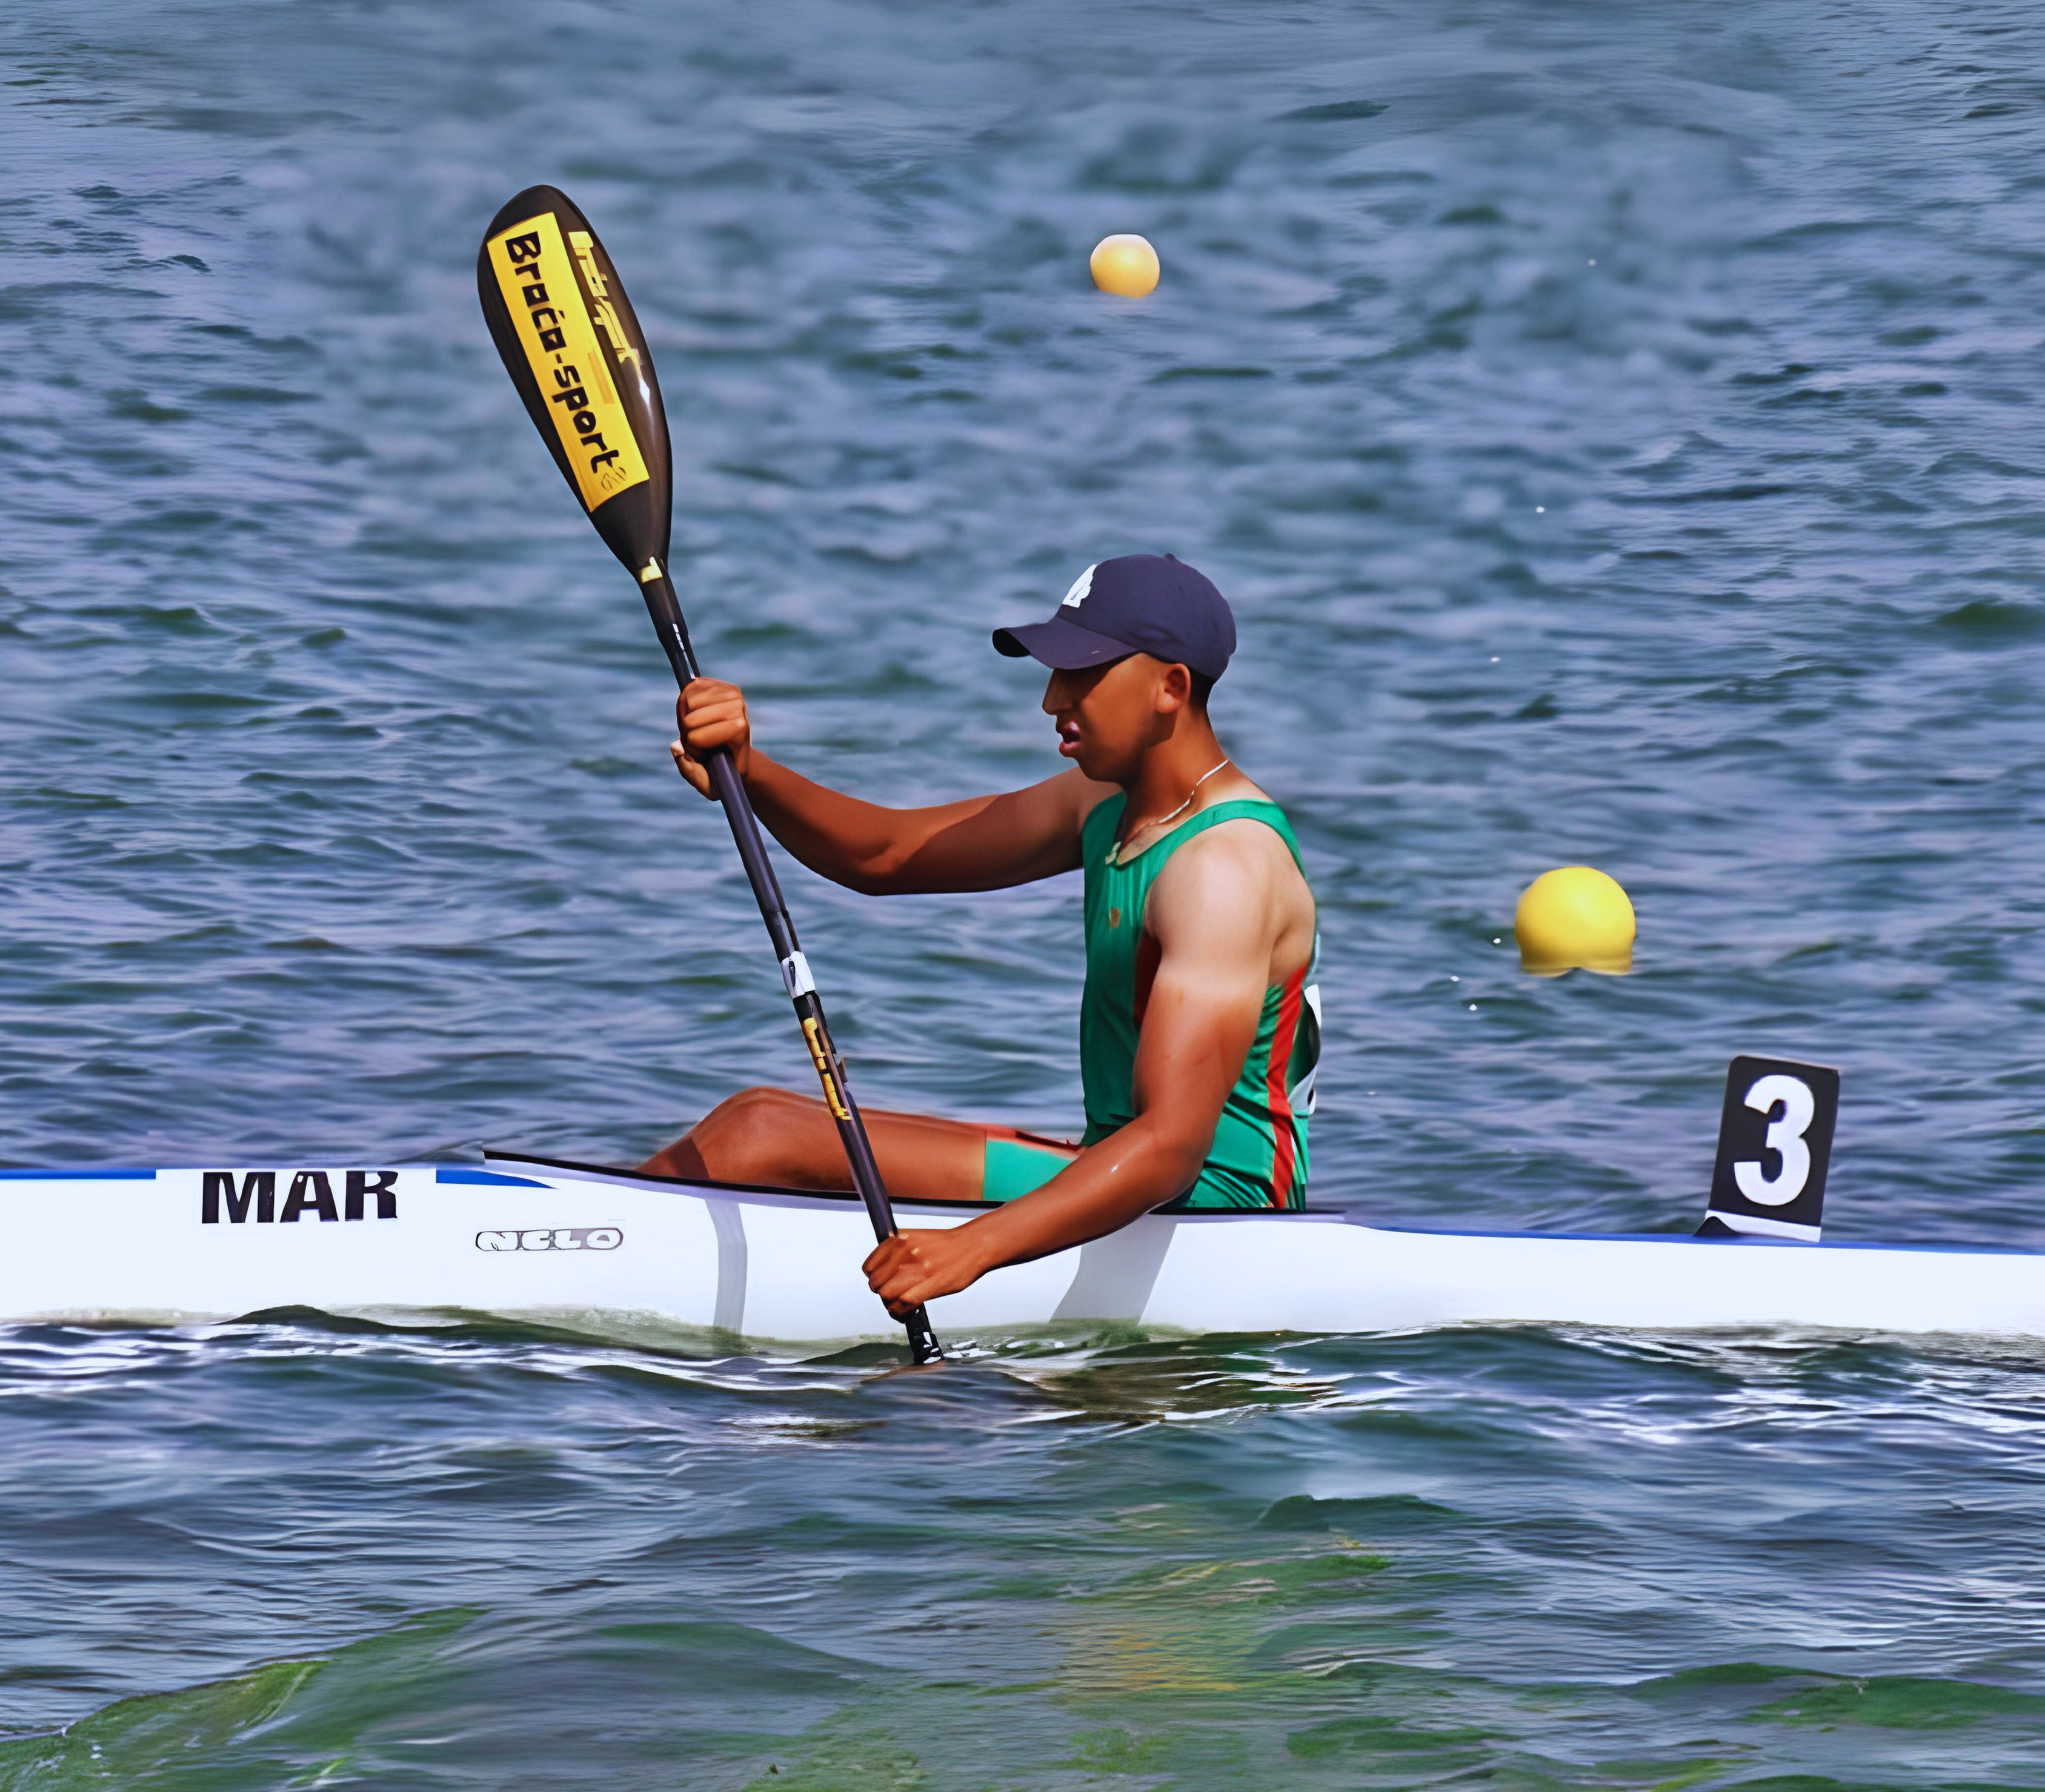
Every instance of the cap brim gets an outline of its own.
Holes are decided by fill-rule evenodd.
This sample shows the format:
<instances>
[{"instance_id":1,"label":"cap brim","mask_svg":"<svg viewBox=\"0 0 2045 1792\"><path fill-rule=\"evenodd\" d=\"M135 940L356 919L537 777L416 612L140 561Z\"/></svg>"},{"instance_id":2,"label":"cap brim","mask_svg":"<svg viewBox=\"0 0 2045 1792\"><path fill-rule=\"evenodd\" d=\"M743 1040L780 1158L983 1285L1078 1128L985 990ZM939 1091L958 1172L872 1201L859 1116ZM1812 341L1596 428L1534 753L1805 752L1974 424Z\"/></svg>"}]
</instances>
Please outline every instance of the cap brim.
<instances>
[{"instance_id":1,"label":"cap brim","mask_svg":"<svg viewBox=\"0 0 2045 1792\"><path fill-rule=\"evenodd\" d=\"M1138 650L1081 626L1061 616L1045 622L997 629L992 634L993 644L1003 656L1018 658L1026 656L1054 670L1086 670L1128 656Z\"/></svg>"}]
</instances>

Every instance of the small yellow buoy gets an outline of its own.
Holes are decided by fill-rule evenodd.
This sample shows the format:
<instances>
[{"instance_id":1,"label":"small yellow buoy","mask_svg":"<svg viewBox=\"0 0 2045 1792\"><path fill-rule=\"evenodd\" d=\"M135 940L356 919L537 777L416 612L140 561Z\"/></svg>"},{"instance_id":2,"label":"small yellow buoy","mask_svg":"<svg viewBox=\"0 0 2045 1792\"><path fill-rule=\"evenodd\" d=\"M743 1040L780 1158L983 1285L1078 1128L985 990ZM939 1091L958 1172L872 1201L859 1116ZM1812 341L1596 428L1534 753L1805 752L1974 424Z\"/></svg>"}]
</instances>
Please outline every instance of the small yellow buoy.
<instances>
[{"instance_id":1,"label":"small yellow buoy","mask_svg":"<svg viewBox=\"0 0 2045 1792\"><path fill-rule=\"evenodd\" d=\"M1161 267L1157 253L1148 240L1139 234L1121 233L1104 237L1092 251L1088 265L1098 289L1123 297L1139 298L1148 294L1157 286Z\"/></svg>"},{"instance_id":2,"label":"small yellow buoy","mask_svg":"<svg viewBox=\"0 0 2045 1792\"><path fill-rule=\"evenodd\" d=\"M1603 974L1623 975L1631 971L1636 922L1633 908L1623 887L1608 875L1589 867L1572 866L1550 871L1535 879L1521 897L1515 912L1514 929L1523 968L1533 975L1556 977L1578 967Z\"/></svg>"}]
</instances>

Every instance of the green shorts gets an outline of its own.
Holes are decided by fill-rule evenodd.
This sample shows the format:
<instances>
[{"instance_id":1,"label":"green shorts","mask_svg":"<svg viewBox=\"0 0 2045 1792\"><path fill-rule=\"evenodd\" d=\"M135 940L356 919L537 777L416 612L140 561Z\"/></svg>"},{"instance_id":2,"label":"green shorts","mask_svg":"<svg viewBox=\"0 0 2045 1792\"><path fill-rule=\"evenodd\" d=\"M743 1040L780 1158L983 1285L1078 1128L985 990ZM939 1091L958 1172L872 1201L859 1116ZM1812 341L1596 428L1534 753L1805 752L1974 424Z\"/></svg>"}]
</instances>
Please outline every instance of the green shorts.
<instances>
[{"instance_id":1,"label":"green shorts","mask_svg":"<svg viewBox=\"0 0 2045 1792\"><path fill-rule=\"evenodd\" d=\"M982 1198L992 1203L1012 1201L1043 1186L1073 1161L1073 1152L1026 1140L988 1136L984 1147Z\"/></svg>"}]
</instances>

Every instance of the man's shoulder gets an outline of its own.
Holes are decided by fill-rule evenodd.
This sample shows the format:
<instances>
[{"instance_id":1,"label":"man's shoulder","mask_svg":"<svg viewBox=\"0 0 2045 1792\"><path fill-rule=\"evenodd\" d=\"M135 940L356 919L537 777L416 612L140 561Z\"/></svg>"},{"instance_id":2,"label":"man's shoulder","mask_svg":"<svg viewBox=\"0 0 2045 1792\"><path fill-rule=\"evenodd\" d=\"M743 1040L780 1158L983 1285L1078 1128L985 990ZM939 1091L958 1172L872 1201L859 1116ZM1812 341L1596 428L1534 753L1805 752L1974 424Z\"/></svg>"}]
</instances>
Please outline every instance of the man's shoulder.
<instances>
[{"instance_id":1,"label":"man's shoulder","mask_svg":"<svg viewBox=\"0 0 2045 1792\"><path fill-rule=\"evenodd\" d=\"M1075 766L1053 781L1061 786L1061 793L1072 805L1073 823L1076 833L1083 838L1092 824L1107 825L1107 812L1116 799L1125 799L1125 793L1115 785L1089 779Z\"/></svg>"},{"instance_id":2,"label":"man's shoulder","mask_svg":"<svg viewBox=\"0 0 2045 1792\"><path fill-rule=\"evenodd\" d=\"M1315 898L1284 837L1256 817L1246 815L1218 821L1185 844L1152 886L1144 924L1161 948L1163 965L1197 964L1204 975L1226 970L1268 990L1311 961L1319 922Z\"/></svg>"},{"instance_id":3,"label":"man's shoulder","mask_svg":"<svg viewBox=\"0 0 2045 1792\"><path fill-rule=\"evenodd\" d=\"M1081 824L1103 804L1112 799L1126 795L1118 785L1089 778L1075 765L1057 776L1052 782L1069 790Z\"/></svg>"},{"instance_id":4,"label":"man's shoulder","mask_svg":"<svg viewBox=\"0 0 2045 1792\"><path fill-rule=\"evenodd\" d=\"M1245 814L1219 820L1187 842L1173 859L1174 867L1182 861L1189 872L1199 871L1211 877L1252 872L1280 884L1304 882L1288 841L1265 817Z\"/></svg>"},{"instance_id":5,"label":"man's shoulder","mask_svg":"<svg viewBox=\"0 0 2045 1792\"><path fill-rule=\"evenodd\" d=\"M1117 786L1091 779L1076 767L1069 767L1037 783L986 801L1006 807L1010 819L1020 822L1026 817L1039 826L1048 826L1062 833L1068 827L1076 838L1107 801L1123 794Z\"/></svg>"},{"instance_id":6,"label":"man's shoulder","mask_svg":"<svg viewBox=\"0 0 2045 1792\"><path fill-rule=\"evenodd\" d=\"M1174 913L1211 921L1226 914L1269 932L1283 927L1291 910L1301 900L1311 905L1311 894L1285 839L1268 821L1254 814L1219 819L1183 843L1157 877L1149 910L1152 925L1169 921Z\"/></svg>"}]
</instances>

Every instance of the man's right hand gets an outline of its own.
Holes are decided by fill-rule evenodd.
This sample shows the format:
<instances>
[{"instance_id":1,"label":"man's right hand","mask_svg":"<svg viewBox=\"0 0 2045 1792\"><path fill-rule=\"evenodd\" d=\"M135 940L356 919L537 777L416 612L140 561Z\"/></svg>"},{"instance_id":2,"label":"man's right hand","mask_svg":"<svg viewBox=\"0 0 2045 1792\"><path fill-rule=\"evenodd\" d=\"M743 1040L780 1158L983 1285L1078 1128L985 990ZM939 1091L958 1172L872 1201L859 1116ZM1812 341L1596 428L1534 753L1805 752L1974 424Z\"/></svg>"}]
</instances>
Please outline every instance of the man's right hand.
<instances>
[{"instance_id":1,"label":"man's right hand","mask_svg":"<svg viewBox=\"0 0 2045 1792\"><path fill-rule=\"evenodd\" d=\"M741 780L749 776L751 768L750 721L742 691L730 683L698 677L682 690L676 700L677 737L669 747L680 774L702 796L713 798L711 781L703 757L720 748L730 751Z\"/></svg>"}]
</instances>

